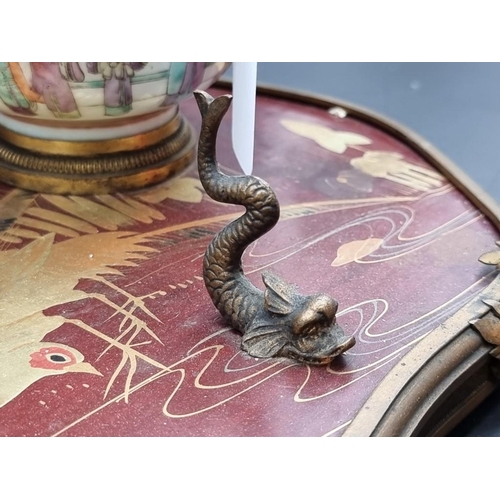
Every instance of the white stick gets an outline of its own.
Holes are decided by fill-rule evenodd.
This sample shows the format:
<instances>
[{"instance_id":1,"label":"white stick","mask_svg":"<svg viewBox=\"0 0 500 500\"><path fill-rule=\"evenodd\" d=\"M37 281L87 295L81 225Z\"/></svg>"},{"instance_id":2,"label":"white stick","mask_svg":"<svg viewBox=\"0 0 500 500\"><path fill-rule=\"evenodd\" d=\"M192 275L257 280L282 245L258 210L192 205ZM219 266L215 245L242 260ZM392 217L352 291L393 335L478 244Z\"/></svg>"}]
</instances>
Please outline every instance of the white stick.
<instances>
[{"instance_id":1,"label":"white stick","mask_svg":"<svg viewBox=\"0 0 500 500\"><path fill-rule=\"evenodd\" d=\"M237 159L244 173L250 175L253 169L255 125L255 110L256 96L257 74L257 62L237 63L236 61L233 65L233 99L232 122L232 139L233 149Z\"/></svg>"}]
</instances>

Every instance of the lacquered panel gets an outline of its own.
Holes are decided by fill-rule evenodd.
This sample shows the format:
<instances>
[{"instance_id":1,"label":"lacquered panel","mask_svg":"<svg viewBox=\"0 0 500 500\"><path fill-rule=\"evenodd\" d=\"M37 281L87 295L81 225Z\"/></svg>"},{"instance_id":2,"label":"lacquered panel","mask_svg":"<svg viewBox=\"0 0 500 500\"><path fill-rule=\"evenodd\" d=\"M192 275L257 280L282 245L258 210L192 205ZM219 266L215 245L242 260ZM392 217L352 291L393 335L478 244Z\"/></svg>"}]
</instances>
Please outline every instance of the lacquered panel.
<instances>
[{"instance_id":1,"label":"lacquered panel","mask_svg":"<svg viewBox=\"0 0 500 500\"><path fill-rule=\"evenodd\" d=\"M0 435L79 436L315 436L340 435L384 376L410 348L492 282L492 270L476 260L499 238L496 230L476 208L412 149L380 129L356 119L285 99L258 97L255 172L272 184L282 205L282 218L277 227L249 248L243 263L252 282L261 287L260 272L269 268L305 293L327 292L339 301L338 323L358 340L355 346L327 367L307 367L288 360L257 360L239 351L240 335L225 327L206 292L200 275L203 252L214 234L242 211L237 207L215 203L204 194L194 168L175 181L140 192L94 197L67 197L29 193L1 185L0 282ZM228 173L238 173L230 143L230 115L220 127L218 157ZM194 100L184 101L182 110L196 128L201 121Z\"/></svg>"}]
</instances>

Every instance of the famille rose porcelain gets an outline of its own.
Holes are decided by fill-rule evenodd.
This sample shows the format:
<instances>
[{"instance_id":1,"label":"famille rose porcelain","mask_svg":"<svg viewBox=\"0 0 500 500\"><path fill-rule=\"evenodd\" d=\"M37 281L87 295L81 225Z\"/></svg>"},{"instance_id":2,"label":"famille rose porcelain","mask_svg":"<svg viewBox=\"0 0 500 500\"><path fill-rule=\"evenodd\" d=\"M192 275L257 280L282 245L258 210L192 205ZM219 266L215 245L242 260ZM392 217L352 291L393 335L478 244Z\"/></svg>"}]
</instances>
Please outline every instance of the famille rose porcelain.
<instances>
[{"instance_id":1,"label":"famille rose porcelain","mask_svg":"<svg viewBox=\"0 0 500 500\"><path fill-rule=\"evenodd\" d=\"M0 179L17 186L38 191L61 193L100 193L141 187L159 182L185 168L194 158L195 141L190 126L179 112L178 103L197 89L205 89L215 82L228 67L229 63L220 62L0 62Z\"/></svg>"}]
</instances>

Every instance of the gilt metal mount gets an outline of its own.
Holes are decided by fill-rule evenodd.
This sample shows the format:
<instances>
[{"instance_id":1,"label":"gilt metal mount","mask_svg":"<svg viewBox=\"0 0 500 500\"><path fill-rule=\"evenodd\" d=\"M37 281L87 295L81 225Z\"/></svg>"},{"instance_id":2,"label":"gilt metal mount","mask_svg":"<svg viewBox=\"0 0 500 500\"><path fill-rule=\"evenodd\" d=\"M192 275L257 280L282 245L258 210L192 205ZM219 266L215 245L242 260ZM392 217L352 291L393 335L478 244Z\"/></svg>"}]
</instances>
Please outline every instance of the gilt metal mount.
<instances>
[{"instance_id":1,"label":"gilt metal mount","mask_svg":"<svg viewBox=\"0 0 500 500\"><path fill-rule=\"evenodd\" d=\"M199 139L198 164L200 179L208 195L218 202L242 205L246 208L245 214L225 227L209 245L204 258L203 274L206 287L215 306L231 326L243 334L241 348L256 358L287 357L306 363L320 365L325 364L354 345L355 339L347 336L336 322L337 302L327 294L301 295L295 288L269 272L264 272L262 276L265 287L264 292L257 288L245 277L241 262L242 254L248 246L275 226L279 219L280 209L276 195L267 182L253 176L228 176L220 172L215 153L217 133L221 122L231 103L231 96L224 95L214 99L206 92L196 91L195 95L202 117L202 126Z\"/></svg>"}]
</instances>

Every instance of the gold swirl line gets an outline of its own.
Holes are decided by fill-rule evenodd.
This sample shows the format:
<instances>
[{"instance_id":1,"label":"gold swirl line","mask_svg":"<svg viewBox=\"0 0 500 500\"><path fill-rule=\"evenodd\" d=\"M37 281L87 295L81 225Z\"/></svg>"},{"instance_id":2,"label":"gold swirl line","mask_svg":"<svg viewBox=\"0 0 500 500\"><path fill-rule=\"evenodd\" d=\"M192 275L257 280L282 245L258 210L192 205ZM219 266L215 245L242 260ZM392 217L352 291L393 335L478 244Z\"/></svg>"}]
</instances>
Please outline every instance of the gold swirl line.
<instances>
[{"instance_id":1,"label":"gold swirl line","mask_svg":"<svg viewBox=\"0 0 500 500\"><path fill-rule=\"evenodd\" d=\"M330 237L334 234L343 230L343 227L339 227L325 233L309 237L294 245L288 248L307 242L306 244L288 254L269 263L246 272L246 274L251 274L257 272L286 259L296 254L325 239ZM399 258L409 254L427 246L435 242L434 239L408 250L393 256L370 261L354 260L354 262L361 264L374 264ZM475 218L454 229L447 231L440 236L446 235L463 228L484 216L480 215ZM252 251L252 256L257 257L266 257L283 251L287 249L281 249L277 251L267 254L257 254ZM432 231L437 231L452 222L450 221ZM349 227L353 227L357 220L350 222ZM423 238L424 235L414 238L416 240ZM457 219L464 216L462 214L455 219Z\"/></svg>"},{"instance_id":2,"label":"gold swirl line","mask_svg":"<svg viewBox=\"0 0 500 500\"><path fill-rule=\"evenodd\" d=\"M341 209L353 209L361 207L370 206L380 203L405 201L406 200L410 201L416 199L415 197L394 197L390 198L373 198L367 199L362 202L356 199L350 200L334 200L318 202L310 202L282 207L282 213L286 213L286 211L297 208L318 207L323 208L337 205L341 205ZM242 212L232 212L234 213L225 214L174 225L141 234L143 238L149 238L187 229L200 226L204 227L209 225L222 223L240 216ZM249 274L256 272L276 263L280 260L268 264L267 266L262 267L246 272ZM142 276L127 286L137 282L145 277ZM326 213L330 210L325 210L317 213ZM354 206L344 207L345 204Z\"/></svg>"},{"instance_id":3,"label":"gold swirl line","mask_svg":"<svg viewBox=\"0 0 500 500\"><path fill-rule=\"evenodd\" d=\"M212 405L190 413L178 414L174 414L170 413L167 409L168 405L175 395L175 391L171 394L165 403L163 410L164 415L171 418L185 418L203 413L219 406L230 401L254 388L263 383L269 379L296 365L287 365L277 371L272 373L266 377L260 380L254 384Z\"/></svg>"},{"instance_id":4,"label":"gold swirl line","mask_svg":"<svg viewBox=\"0 0 500 500\"><path fill-rule=\"evenodd\" d=\"M267 380L296 365L290 364L260 380L254 384L212 405L190 413L176 415L171 413L167 409L169 404L172 400L179 390L185 377L183 369L179 369L173 370L176 366L189 359L210 350L215 349L214 354L203 368L201 373L197 376L197 380L206 371L216 358L224 346L220 345L207 347L188 356L167 367L163 367L161 371L138 384L130 389L127 394L130 394L163 376L176 372L181 372L181 379L174 390L167 399L164 405L163 410L164 415L171 418L184 418L206 412L231 400L267 381ZM386 357L387 359L382 363L378 362L372 365L373 369L350 381L332 390L320 395L308 398L302 398L300 394L307 384L310 378L311 371L309 366L306 367L307 371L306 378L297 391L294 397L294 401L298 403L303 403L320 399L332 394L358 381L377 370L381 368L397 357L398 353L418 342L429 333L427 333L417 338ZM81 417L54 434L54 436L59 435L111 404L125 397L125 392L85 415ZM268 370L261 370L253 376L264 373ZM482 278L469 288L471 288L485 278ZM281 363L276 363L272 366L277 366ZM78 324L80 322L70 321ZM366 369L369 365L361 369Z\"/></svg>"},{"instance_id":5,"label":"gold swirl line","mask_svg":"<svg viewBox=\"0 0 500 500\"><path fill-rule=\"evenodd\" d=\"M439 226L426 232L413 237L406 237L402 235L407 228L414 219L413 214L414 216L415 211L410 207L406 207L412 214L411 218L407 222L401 229L398 234L398 240L408 242L418 240L432 235L437 232L441 231L448 226L465 217L470 214L477 213L477 210L467 210L463 212L457 216L451 219ZM483 217L481 214L475 218ZM447 230L444 234L449 234Z\"/></svg>"},{"instance_id":6,"label":"gold swirl line","mask_svg":"<svg viewBox=\"0 0 500 500\"><path fill-rule=\"evenodd\" d=\"M204 367L196 379L197 383L202 375L206 371L216 358L221 350L225 346L218 345L206 348L178 361L169 367L164 367L156 374L133 387L126 393L129 394L139 389L165 375L173 373L177 371L181 372L181 379L177 386L165 402L164 409L164 414L173 418L182 418L191 416L205 412L227 402L252 389L285 370L296 365L286 365L281 369L269 375L241 391L231 396L208 407L190 413L178 415L171 414L167 409L169 404L177 393L180 388L185 377L183 369L171 370L176 366L185 361L195 356L211 349L215 348L215 353ZM391 358L381 364L378 361L378 366L357 378L337 388L322 395L311 398L301 398L300 393L305 387L310 377L310 370L304 382L300 386L294 398L295 402L305 402L320 399L341 389L348 386L388 363L393 358ZM114 402L126 396L125 392L105 403L88 414L83 416L54 435L59 435L71 427L84 420L101 409ZM192 227L204 222L200 221L193 221L193 222L170 227L150 233L162 234L183 228ZM222 387L244 381L266 372L269 369L279 365L281 363L276 363L270 367L260 371L253 375L232 383L213 387L213 388ZM410 346L414 343L419 341L423 337L419 337L396 351L392 356L395 357L401 350ZM232 216L232 213L224 216L209 218L212 222L226 220ZM102 335L109 342L113 343L113 339L111 339L106 336ZM336 200L331 204L345 203L345 200L340 202ZM318 202L318 205L330 205L330 203ZM300 204L303 206L308 206L312 203ZM385 198L381 200L385 203L389 201ZM153 366L161 365L155 362ZM70 321L77 324L80 322ZM207 388L200 385L200 388ZM141 357L140 353L136 353Z\"/></svg>"},{"instance_id":7,"label":"gold swirl line","mask_svg":"<svg viewBox=\"0 0 500 500\"><path fill-rule=\"evenodd\" d=\"M364 265L375 264L392 260L397 259L410 254L428 246L436 242L436 239L431 239L433 240L428 241L408 250L389 257L374 259L369 261L365 261L356 259L353 262ZM439 235L439 237L445 236L462 229L482 218L483 218L483 215L479 215L473 219L455 228L449 230ZM420 237L412 238L412 240L416 240L424 238L419 236ZM397 248L397 246L385 247L382 246L381 248ZM398 235L398 241L410 241L401 239L400 239ZM441 229L441 227L436 229Z\"/></svg>"},{"instance_id":8,"label":"gold swirl line","mask_svg":"<svg viewBox=\"0 0 500 500\"><path fill-rule=\"evenodd\" d=\"M404 201L415 201L418 197L379 197L377 198L368 198L364 200L355 199L335 200L312 202L306 202L299 204L289 205L282 207L282 213L297 208L319 207L320 208L340 205L341 209L349 209L375 205L382 203L394 203ZM149 237L156 236L184 229L187 229L198 226L205 226L209 224L224 222L233 218L240 216L242 212L232 212L232 213L196 220L167 227L144 233L144 237ZM352 205L350 206L342 206L344 205Z\"/></svg>"},{"instance_id":9,"label":"gold swirl line","mask_svg":"<svg viewBox=\"0 0 500 500\"><path fill-rule=\"evenodd\" d=\"M378 365L384 361L389 359L393 357L403 350L410 346L419 341L431 332L433 329L429 330L420 336L407 343L383 357L373 362L356 369L339 372L332 369L328 366L325 370L329 373L337 375L346 375L360 372L370 368ZM370 352L366 354L371 354Z\"/></svg>"},{"instance_id":10,"label":"gold swirl line","mask_svg":"<svg viewBox=\"0 0 500 500\"><path fill-rule=\"evenodd\" d=\"M216 350L208 362L206 368L213 363L219 353L224 347L223 345L216 345L205 348L179 360L167 367L159 363L136 351L133 352L139 357L150 363L154 366L160 368L160 371L132 387L128 391L125 391L74 421L55 433L54 437L60 435L69 429L85 420L113 403L117 402L145 386L166 375L180 372L182 380L184 380L184 369L176 367L182 363L199 355L211 350ZM234 395L228 399L220 402L209 408L203 409L193 413L194 414L201 413L221 404L230 399L232 399L256 386L277 374L296 365L290 364L248 388ZM128 350L133 350L127 346L118 343L100 332L95 331L97 336L114 344L120 348L128 347ZM180 386L179 383L165 404L166 405L179 390ZM85 329L86 325L82 326L81 322L77 320L66 320ZM181 418L192 414L178 416L172 414L172 418Z\"/></svg>"},{"instance_id":11,"label":"gold swirl line","mask_svg":"<svg viewBox=\"0 0 500 500\"><path fill-rule=\"evenodd\" d=\"M196 388L204 390L212 390L224 388L239 384L246 381L254 378L270 370L275 367L283 364L282 360L269 365L265 368L258 371L252 374L227 383L215 385L205 385L200 382L202 375L207 371L211 364L211 363L203 367L199 374L195 378L194 384ZM287 365L288 367L297 366L298 363L295 363Z\"/></svg>"},{"instance_id":12,"label":"gold swirl line","mask_svg":"<svg viewBox=\"0 0 500 500\"><path fill-rule=\"evenodd\" d=\"M74 421L64 427L52 435L52 437L56 437L95 414L110 405L124 398L125 393L121 393L108 401L99 406L93 410L83 415ZM134 392L138 389L143 387L147 383L151 382L155 380L161 376L179 372L179 370L172 371L167 368L161 369L161 371L137 385L129 389L129 394Z\"/></svg>"},{"instance_id":13,"label":"gold swirl line","mask_svg":"<svg viewBox=\"0 0 500 500\"><path fill-rule=\"evenodd\" d=\"M207 336L198 342L188 350L188 354L189 354L200 345L207 341L212 339L219 335L228 331L232 330L232 328L230 327L226 327L220 329L213 333Z\"/></svg>"},{"instance_id":14,"label":"gold swirl line","mask_svg":"<svg viewBox=\"0 0 500 500\"><path fill-rule=\"evenodd\" d=\"M322 437L328 437L336 432L341 430L348 426L352 421L352 419L349 420L331 430L321 436Z\"/></svg>"},{"instance_id":15,"label":"gold swirl line","mask_svg":"<svg viewBox=\"0 0 500 500\"><path fill-rule=\"evenodd\" d=\"M489 279L497 271L490 271L489 273L470 285L464 290L444 303L434 309L411 321L390 330L377 334L369 333L368 329L377 321L379 321L387 311L388 306L383 312L375 321L365 329L365 333L368 337L375 338L391 334L416 323L421 320L434 314L438 311L444 309L457 299L467 294L471 290L484 280ZM383 301L388 304L384 299L376 298L359 303L351 307L355 307L369 303L375 300ZM338 313L338 317L347 313L351 308L342 310Z\"/></svg>"},{"instance_id":16,"label":"gold swirl line","mask_svg":"<svg viewBox=\"0 0 500 500\"><path fill-rule=\"evenodd\" d=\"M304 388L309 380L310 376L310 367L308 366L309 371L308 375L297 391L294 397L294 401L298 403L304 403L321 399L328 396L333 394L349 386L362 379L375 371L381 368L390 362L396 357L398 353L396 353L393 357L380 364L372 369L356 378L351 380L332 390L317 396L307 398L303 398L299 395ZM416 343L426 336L429 332L427 333L416 339L405 346L403 346L407 348Z\"/></svg>"}]
</instances>

